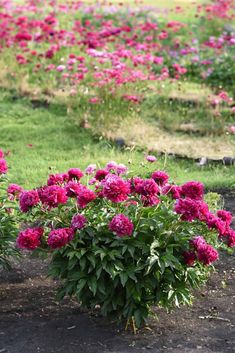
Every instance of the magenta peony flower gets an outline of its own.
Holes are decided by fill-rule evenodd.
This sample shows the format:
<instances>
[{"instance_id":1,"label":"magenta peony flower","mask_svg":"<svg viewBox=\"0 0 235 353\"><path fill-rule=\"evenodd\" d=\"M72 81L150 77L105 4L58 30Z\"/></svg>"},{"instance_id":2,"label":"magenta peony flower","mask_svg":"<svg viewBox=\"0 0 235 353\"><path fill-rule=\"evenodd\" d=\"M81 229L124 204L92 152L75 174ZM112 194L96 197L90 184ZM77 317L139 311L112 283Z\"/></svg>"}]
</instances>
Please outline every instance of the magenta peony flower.
<instances>
[{"instance_id":1,"label":"magenta peony flower","mask_svg":"<svg viewBox=\"0 0 235 353\"><path fill-rule=\"evenodd\" d=\"M73 239L74 233L73 229L69 228L59 228L61 229L56 229L51 231L49 234L48 239L47 241L49 246L53 249L55 249L60 248L64 246L68 243Z\"/></svg>"},{"instance_id":2,"label":"magenta peony flower","mask_svg":"<svg viewBox=\"0 0 235 353\"><path fill-rule=\"evenodd\" d=\"M16 243L17 247L21 249L25 249L32 250L36 249L40 244L42 242L40 241L44 231L43 228L29 228L25 230L20 232L17 238Z\"/></svg>"},{"instance_id":3,"label":"magenta peony flower","mask_svg":"<svg viewBox=\"0 0 235 353\"><path fill-rule=\"evenodd\" d=\"M229 247L235 247L235 231L233 229L229 229L227 236L227 243Z\"/></svg>"},{"instance_id":4,"label":"magenta peony flower","mask_svg":"<svg viewBox=\"0 0 235 353\"><path fill-rule=\"evenodd\" d=\"M185 198L187 199L178 199L175 205L174 210L177 214L181 214L181 218L182 220L191 222L192 221L195 219L199 218L199 209L198 204L196 201L189 198Z\"/></svg>"},{"instance_id":5,"label":"magenta peony flower","mask_svg":"<svg viewBox=\"0 0 235 353\"><path fill-rule=\"evenodd\" d=\"M21 211L24 212L28 212L32 207L36 206L39 202L39 196L37 191L36 190L32 190L30 191L23 191L20 195L19 202Z\"/></svg>"},{"instance_id":6,"label":"magenta peony flower","mask_svg":"<svg viewBox=\"0 0 235 353\"><path fill-rule=\"evenodd\" d=\"M131 236L133 232L134 227L133 223L129 220L129 218L122 214L118 214L113 218L109 224L109 228L112 232L116 233L119 237L127 236Z\"/></svg>"},{"instance_id":7,"label":"magenta peony flower","mask_svg":"<svg viewBox=\"0 0 235 353\"><path fill-rule=\"evenodd\" d=\"M154 163L157 159L155 156L151 155L147 155L146 158L147 161L151 163Z\"/></svg>"},{"instance_id":8,"label":"magenta peony flower","mask_svg":"<svg viewBox=\"0 0 235 353\"><path fill-rule=\"evenodd\" d=\"M100 169L99 171L98 169L95 175L95 179L99 181L103 180L109 173L109 171L105 169Z\"/></svg>"},{"instance_id":9,"label":"magenta peony flower","mask_svg":"<svg viewBox=\"0 0 235 353\"><path fill-rule=\"evenodd\" d=\"M68 171L69 179L70 180L74 179L79 180L83 177L84 174L83 173L80 169L76 168L73 168Z\"/></svg>"},{"instance_id":10,"label":"magenta peony flower","mask_svg":"<svg viewBox=\"0 0 235 353\"><path fill-rule=\"evenodd\" d=\"M174 199L179 199L181 196L181 187L176 185L175 185L168 184L164 185L162 189L162 193L165 195L172 195L170 196Z\"/></svg>"},{"instance_id":11,"label":"magenta peony flower","mask_svg":"<svg viewBox=\"0 0 235 353\"><path fill-rule=\"evenodd\" d=\"M156 196L159 192L159 188L155 181L152 179L144 179L141 181L137 181L137 184L135 188L137 193L143 196L147 197Z\"/></svg>"},{"instance_id":12,"label":"magenta peony flower","mask_svg":"<svg viewBox=\"0 0 235 353\"><path fill-rule=\"evenodd\" d=\"M72 229L80 229L84 228L84 227L87 222L87 221L86 217L80 214L76 214L78 215L74 215L72 219L71 225Z\"/></svg>"},{"instance_id":13,"label":"magenta peony flower","mask_svg":"<svg viewBox=\"0 0 235 353\"><path fill-rule=\"evenodd\" d=\"M151 176L152 179L160 186L161 186L165 185L168 181L169 177L168 174L163 171L159 170L154 172L153 172Z\"/></svg>"},{"instance_id":14,"label":"magenta peony flower","mask_svg":"<svg viewBox=\"0 0 235 353\"><path fill-rule=\"evenodd\" d=\"M89 203L95 199L96 199L96 197L95 193L91 190L84 187L80 192L78 195L77 199L79 207L81 208L85 208L87 205Z\"/></svg>"},{"instance_id":15,"label":"magenta peony flower","mask_svg":"<svg viewBox=\"0 0 235 353\"><path fill-rule=\"evenodd\" d=\"M66 190L63 188L57 185L52 185L50 186L46 186L39 189L38 190L39 197L43 205L45 205L49 207L49 208L53 208L58 207L59 204L64 204L67 202L68 198L66 194Z\"/></svg>"},{"instance_id":16,"label":"magenta peony flower","mask_svg":"<svg viewBox=\"0 0 235 353\"><path fill-rule=\"evenodd\" d=\"M218 252L210 245L206 244L205 246L199 248L197 254L198 260L204 264L205 265L209 265L216 261L217 260L219 256L218 257Z\"/></svg>"},{"instance_id":17,"label":"magenta peony flower","mask_svg":"<svg viewBox=\"0 0 235 353\"><path fill-rule=\"evenodd\" d=\"M9 184L8 189L7 187L7 192L10 198L10 200L19 199L20 193L23 192L23 188L20 186L16 184Z\"/></svg>"},{"instance_id":18,"label":"magenta peony flower","mask_svg":"<svg viewBox=\"0 0 235 353\"><path fill-rule=\"evenodd\" d=\"M217 215L219 218L220 219L224 222L225 222L228 227L231 224L233 217L231 213L227 211L223 210L218 210L217 213Z\"/></svg>"},{"instance_id":19,"label":"magenta peony flower","mask_svg":"<svg viewBox=\"0 0 235 353\"><path fill-rule=\"evenodd\" d=\"M78 195L84 187L83 185L78 182L74 181L70 181L65 185L66 195L69 197L77 197Z\"/></svg>"},{"instance_id":20,"label":"magenta peony flower","mask_svg":"<svg viewBox=\"0 0 235 353\"><path fill-rule=\"evenodd\" d=\"M58 174L53 174L49 175L49 177L47 183L48 186L55 185L62 185L66 182L67 182L69 178L68 174L64 173L60 173Z\"/></svg>"},{"instance_id":21,"label":"magenta peony flower","mask_svg":"<svg viewBox=\"0 0 235 353\"><path fill-rule=\"evenodd\" d=\"M181 186L182 193L181 194L182 196L196 200L200 200L203 198L204 192L204 186L202 183L194 181L191 181L186 183Z\"/></svg>"},{"instance_id":22,"label":"magenta peony flower","mask_svg":"<svg viewBox=\"0 0 235 353\"><path fill-rule=\"evenodd\" d=\"M103 195L109 200L118 203L127 200L130 190L129 183L120 178L119 176L115 175L108 175L103 182Z\"/></svg>"},{"instance_id":23,"label":"magenta peony flower","mask_svg":"<svg viewBox=\"0 0 235 353\"><path fill-rule=\"evenodd\" d=\"M156 196L143 196L142 194L141 199L142 202L144 207L149 207L154 206L160 203L160 199Z\"/></svg>"},{"instance_id":24,"label":"magenta peony flower","mask_svg":"<svg viewBox=\"0 0 235 353\"><path fill-rule=\"evenodd\" d=\"M2 149L0 149L0 159L4 158L4 153Z\"/></svg>"},{"instance_id":25,"label":"magenta peony flower","mask_svg":"<svg viewBox=\"0 0 235 353\"><path fill-rule=\"evenodd\" d=\"M8 170L8 167L6 161L4 159L0 159L0 174L6 174Z\"/></svg>"},{"instance_id":26,"label":"magenta peony flower","mask_svg":"<svg viewBox=\"0 0 235 353\"><path fill-rule=\"evenodd\" d=\"M187 251L183 252L183 254L184 260L186 264L186 265L191 266L193 266L194 265L196 260L196 256L195 252L191 251Z\"/></svg>"},{"instance_id":27,"label":"magenta peony flower","mask_svg":"<svg viewBox=\"0 0 235 353\"><path fill-rule=\"evenodd\" d=\"M226 222L225 222L220 218L215 216L213 213L209 212L208 212L206 216L206 223L209 229L216 229L221 237L225 232L227 227Z\"/></svg>"},{"instance_id":28,"label":"magenta peony flower","mask_svg":"<svg viewBox=\"0 0 235 353\"><path fill-rule=\"evenodd\" d=\"M207 244L205 240L202 236L198 235L200 236L196 236L192 241L191 239L190 243L194 248L197 252L201 247L205 247Z\"/></svg>"}]
</instances>

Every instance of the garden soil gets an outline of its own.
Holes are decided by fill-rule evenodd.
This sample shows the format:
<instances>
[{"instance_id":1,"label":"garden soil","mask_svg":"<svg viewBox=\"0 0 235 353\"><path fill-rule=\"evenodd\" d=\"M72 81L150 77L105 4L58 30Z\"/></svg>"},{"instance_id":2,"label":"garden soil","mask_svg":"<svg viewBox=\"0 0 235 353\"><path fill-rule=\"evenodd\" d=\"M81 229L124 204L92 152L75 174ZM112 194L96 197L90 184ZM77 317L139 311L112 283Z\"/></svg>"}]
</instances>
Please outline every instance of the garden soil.
<instances>
[{"instance_id":1,"label":"garden soil","mask_svg":"<svg viewBox=\"0 0 235 353\"><path fill-rule=\"evenodd\" d=\"M130 331L125 331L123 326L110 322L100 316L98 312L89 313L82 310L76 302L67 298L58 304L55 298L56 289L59 284L46 277L47 269L47 262L37 258L33 258L26 254L22 261L14 266L10 272L0 272L0 353L138 353L142 352L163 353L230 353L235 352L235 274L234 255L223 255L206 287L195 293L195 300L193 306L176 309L170 313L154 308L158 318L149 320L147 327L143 328L135 335ZM224 191L225 203L225 208L235 213L235 193Z\"/></svg>"}]
</instances>

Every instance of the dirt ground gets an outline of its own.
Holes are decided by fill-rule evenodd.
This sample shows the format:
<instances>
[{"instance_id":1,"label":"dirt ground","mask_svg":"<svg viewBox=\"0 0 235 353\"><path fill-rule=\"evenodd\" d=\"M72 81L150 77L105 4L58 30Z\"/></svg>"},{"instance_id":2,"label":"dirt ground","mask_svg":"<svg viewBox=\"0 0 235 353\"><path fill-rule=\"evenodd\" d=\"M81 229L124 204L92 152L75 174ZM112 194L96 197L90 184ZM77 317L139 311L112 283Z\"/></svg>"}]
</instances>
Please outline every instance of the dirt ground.
<instances>
[{"instance_id":1,"label":"dirt ground","mask_svg":"<svg viewBox=\"0 0 235 353\"><path fill-rule=\"evenodd\" d=\"M97 313L89 313L82 311L77 303L67 299L60 303L55 301L55 294L58 283L46 278L47 263L39 259L31 258L27 255L20 263L15 265L11 272L0 272L0 353L138 353L142 352L163 353L197 353L230 353L235 352L235 275L234 256L222 255L216 269L206 287L197 292L193 307L182 307L168 314L163 310L155 309L159 319L150 319L149 326L139 331L137 335L124 331L122 327L114 324L103 318ZM225 208L235 213L235 193L224 192L225 200Z\"/></svg>"}]
</instances>

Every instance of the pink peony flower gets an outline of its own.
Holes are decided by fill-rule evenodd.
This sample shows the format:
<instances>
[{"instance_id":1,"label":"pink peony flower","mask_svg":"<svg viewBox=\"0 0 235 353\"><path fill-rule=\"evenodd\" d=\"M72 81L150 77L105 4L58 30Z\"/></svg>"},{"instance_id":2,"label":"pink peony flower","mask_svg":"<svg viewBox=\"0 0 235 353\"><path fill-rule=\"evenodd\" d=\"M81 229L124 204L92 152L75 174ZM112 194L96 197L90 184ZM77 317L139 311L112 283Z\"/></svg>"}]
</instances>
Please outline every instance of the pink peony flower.
<instances>
[{"instance_id":1,"label":"pink peony flower","mask_svg":"<svg viewBox=\"0 0 235 353\"><path fill-rule=\"evenodd\" d=\"M181 219L185 221L189 221L190 222L199 217L199 211L198 204L196 201L189 198L184 198L186 199L178 199L175 205L174 209L176 213L181 214Z\"/></svg>"},{"instance_id":2,"label":"pink peony flower","mask_svg":"<svg viewBox=\"0 0 235 353\"><path fill-rule=\"evenodd\" d=\"M229 231L227 235L227 243L229 247L235 247L235 231L233 229L229 229Z\"/></svg>"},{"instance_id":3,"label":"pink peony flower","mask_svg":"<svg viewBox=\"0 0 235 353\"><path fill-rule=\"evenodd\" d=\"M47 183L48 186L55 185L62 185L66 182L67 182L69 178L68 174L64 173L59 173L57 174L53 174L49 175L49 177Z\"/></svg>"},{"instance_id":4,"label":"pink peony flower","mask_svg":"<svg viewBox=\"0 0 235 353\"><path fill-rule=\"evenodd\" d=\"M119 237L130 236L132 235L134 227L133 223L129 220L129 218L122 214L118 214L113 218L109 224L109 228L112 232L117 234Z\"/></svg>"},{"instance_id":5,"label":"pink peony flower","mask_svg":"<svg viewBox=\"0 0 235 353\"><path fill-rule=\"evenodd\" d=\"M85 208L87 205L89 203L95 199L96 199L96 197L95 193L91 190L85 187L79 192L77 199L79 207L81 208Z\"/></svg>"},{"instance_id":6,"label":"pink peony flower","mask_svg":"<svg viewBox=\"0 0 235 353\"><path fill-rule=\"evenodd\" d=\"M88 175L92 175L95 171L97 167L96 168L96 164L91 164L86 168L85 173Z\"/></svg>"},{"instance_id":7,"label":"pink peony flower","mask_svg":"<svg viewBox=\"0 0 235 353\"><path fill-rule=\"evenodd\" d=\"M76 214L78 215L74 215L72 219L71 225L72 229L80 229L84 228L84 227L87 222L87 221L86 217L80 214Z\"/></svg>"},{"instance_id":8,"label":"pink peony flower","mask_svg":"<svg viewBox=\"0 0 235 353\"><path fill-rule=\"evenodd\" d=\"M194 265L196 260L196 256L195 252L191 251L187 251L183 252L183 254L184 260L186 264L186 265L191 266L193 266Z\"/></svg>"},{"instance_id":9,"label":"pink peony flower","mask_svg":"<svg viewBox=\"0 0 235 353\"><path fill-rule=\"evenodd\" d=\"M209 229L216 229L218 232L220 236L224 235L224 234L226 230L226 222L224 222L221 218L217 217L213 214L210 212L208 212L206 216L206 223Z\"/></svg>"},{"instance_id":10,"label":"pink peony flower","mask_svg":"<svg viewBox=\"0 0 235 353\"><path fill-rule=\"evenodd\" d=\"M230 212L223 210L218 210L217 212L217 216L224 222L225 222L228 227L231 224L233 216L232 215Z\"/></svg>"},{"instance_id":11,"label":"pink peony flower","mask_svg":"<svg viewBox=\"0 0 235 353\"><path fill-rule=\"evenodd\" d=\"M151 155L147 155L146 158L147 161L151 163L154 163L157 159L155 156Z\"/></svg>"},{"instance_id":12,"label":"pink peony flower","mask_svg":"<svg viewBox=\"0 0 235 353\"><path fill-rule=\"evenodd\" d=\"M235 125L229 127L229 132L233 134L235 134ZM235 106L234 108L233 106L234 110L232 111L235 111Z\"/></svg>"},{"instance_id":13,"label":"pink peony flower","mask_svg":"<svg viewBox=\"0 0 235 353\"><path fill-rule=\"evenodd\" d=\"M77 197L78 195L84 187L83 185L78 182L74 181L70 181L65 185L66 195L69 197Z\"/></svg>"},{"instance_id":14,"label":"pink peony flower","mask_svg":"<svg viewBox=\"0 0 235 353\"><path fill-rule=\"evenodd\" d=\"M73 168L68 171L69 179L70 180L74 179L79 180L83 177L84 174L83 173L80 169L76 168Z\"/></svg>"},{"instance_id":15,"label":"pink peony flower","mask_svg":"<svg viewBox=\"0 0 235 353\"><path fill-rule=\"evenodd\" d=\"M148 197L155 196L159 193L159 189L157 184L156 183L153 179L143 179L143 180L138 182L135 188L137 193L143 196Z\"/></svg>"},{"instance_id":16,"label":"pink peony flower","mask_svg":"<svg viewBox=\"0 0 235 353\"><path fill-rule=\"evenodd\" d=\"M119 175L127 173L128 169L124 164L118 164L116 168L116 173Z\"/></svg>"},{"instance_id":17,"label":"pink peony flower","mask_svg":"<svg viewBox=\"0 0 235 353\"><path fill-rule=\"evenodd\" d=\"M17 247L21 249L25 249L32 250L36 249L40 244L42 242L40 241L44 231L43 228L29 228L25 230L20 232L17 238L16 243Z\"/></svg>"},{"instance_id":18,"label":"pink peony flower","mask_svg":"<svg viewBox=\"0 0 235 353\"><path fill-rule=\"evenodd\" d=\"M181 189L182 191L181 195L195 200L200 200L203 198L204 192L204 186L202 183L194 181L190 181L182 185Z\"/></svg>"},{"instance_id":19,"label":"pink peony flower","mask_svg":"<svg viewBox=\"0 0 235 353\"><path fill-rule=\"evenodd\" d=\"M181 187L176 185L169 184L165 184L167 185L164 185L162 189L162 193L165 195L169 195L170 194L173 199L179 199L181 196Z\"/></svg>"},{"instance_id":20,"label":"pink peony flower","mask_svg":"<svg viewBox=\"0 0 235 353\"><path fill-rule=\"evenodd\" d=\"M109 171L105 169L100 169L99 171L98 169L95 175L95 179L99 181L103 180L109 173Z\"/></svg>"},{"instance_id":21,"label":"pink peony flower","mask_svg":"<svg viewBox=\"0 0 235 353\"><path fill-rule=\"evenodd\" d=\"M115 161L111 161L106 164L106 169L110 171L111 170L115 171L117 167L117 163Z\"/></svg>"},{"instance_id":22,"label":"pink peony flower","mask_svg":"<svg viewBox=\"0 0 235 353\"><path fill-rule=\"evenodd\" d=\"M119 176L115 175L108 175L102 183L103 183L103 195L109 200L118 203L127 200L130 190L129 183L120 178Z\"/></svg>"},{"instance_id":23,"label":"pink peony flower","mask_svg":"<svg viewBox=\"0 0 235 353\"><path fill-rule=\"evenodd\" d=\"M21 211L26 213L27 212L33 207L37 205L39 202L39 196L37 191L36 190L32 190L30 191L23 191L20 195L19 202Z\"/></svg>"},{"instance_id":24,"label":"pink peony flower","mask_svg":"<svg viewBox=\"0 0 235 353\"><path fill-rule=\"evenodd\" d=\"M9 184L8 189L7 187L7 192L11 200L18 199L20 194L23 190L24 189L20 186L16 184Z\"/></svg>"},{"instance_id":25,"label":"pink peony flower","mask_svg":"<svg viewBox=\"0 0 235 353\"><path fill-rule=\"evenodd\" d=\"M190 241L190 243L194 248L197 252L201 247L205 247L207 244L205 240L202 236L199 235L199 236L194 237L194 239Z\"/></svg>"},{"instance_id":26,"label":"pink peony flower","mask_svg":"<svg viewBox=\"0 0 235 353\"><path fill-rule=\"evenodd\" d=\"M58 207L59 204L64 204L67 202L68 198L66 194L66 190L63 188L57 185L52 185L50 186L42 187L42 188L38 190L39 197L42 203L50 208L53 208Z\"/></svg>"},{"instance_id":27,"label":"pink peony flower","mask_svg":"<svg viewBox=\"0 0 235 353\"><path fill-rule=\"evenodd\" d=\"M141 199L142 202L144 207L149 207L154 206L160 203L160 199L156 196L143 196L142 194Z\"/></svg>"},{"instance_id":28,"label":"pink peony flower","mask_svg":"<svg viewBox=\"0 0 235 353\"><path fill-rule=\"evenodd\" d=\"M47 241L49 246L53 249L61 248L67 244L73 239L74 233L73 229L69 228L59 228L61 229L52 230L49 234L48 239Z\"/></svg>"},{"instance_id":29,"label":"pink peony flower","mask_svg":"<svg viewBox=\"0 0 235 353\"><path fill-rule=\"evenodd\" d=\"M153 172L151 176L151 177L157 184L161 186L165 185L168 181L169 177L168 174L163 171L159 170L154 172Z\"/></svg>"},{"instance_id":30,"label":"pink peony flower","mask_svg":"<svg viewBox=\"0 0 235 353\"><path fill-rule=\"evenodd\" d=\"M217 260L219 256L218 257L218 252L210 245L206 244L205 246L199 248L197 254L198 260L204 264L205 265L209 265L216 261Z\"/></svg>"},{"instance_id":31,"label":"pink peony flower","mask_svg":"<svg viewBox=\"0 0 235 353\"><path fill-rule=\"evenodd\" d=\"M8 167L6 161L4 159L0 159L0 174L6 174L8 170Z\"/></svg>"},{"instance_id":32,"label":"pink peony flower","mask_svg":"<svg viewBox=\"0 0 235 353\"><path fill-rule=\"evenodd\" d=\"M65 70L66 68L66 66L64 65L60 65L58 66L57 66L56 70L59 72L61 72Z\"/></svg>"},{"instance_id":33,"label":"pink peony flower","mask_svg":"<svg viewBox=\"0 0 235 353\"><path fill-rule=\"evenodd\" d=\"M0 149L0 159L4 158L4 153L2 149Z\"/></svg>"}]
</instances>

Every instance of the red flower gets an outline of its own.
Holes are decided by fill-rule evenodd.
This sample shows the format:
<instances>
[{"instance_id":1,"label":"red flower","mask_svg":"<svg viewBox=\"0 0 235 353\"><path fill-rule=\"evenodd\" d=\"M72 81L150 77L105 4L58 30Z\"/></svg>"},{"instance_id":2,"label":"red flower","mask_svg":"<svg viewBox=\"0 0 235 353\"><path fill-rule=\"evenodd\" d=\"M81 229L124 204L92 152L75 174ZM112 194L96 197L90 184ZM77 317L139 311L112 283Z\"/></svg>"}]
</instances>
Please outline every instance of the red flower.
<instances>
[{"instance_id":1,"label":"red flower","mask_svg":"<svg viewBox=\"0 0 235 353\"><path fill-rule=\"evenodd\" d=\"M16 184L9 184L7 191L8 195L9 195L11 200L15 199L14 198L18 199L20 194L23 190L24 189L20 186Z\"/></svg>"},{"instance_id":2,"label":"red flower","mask_svg":"<svg viewBox=\"0 0 235 353\"><path fill-rule=\"evenodd\" d=\"M69 178L68 174L64 173L59 173L61 174L57 173L59 174L53 174L49 175L49 177L47 183L48 186L55 185L63 185L63 183L68 181Z\"/></svg>"},{"instance_id":3,"label":"red flower","mask_svg":"<svg viewBox=\"0 0 235 353\"><path fill-rule=\"evenodd\" d=\"M78 215L74 215L72 219L71 226L74 230L76 229L80 229L84 228L84 227L87 222L87 221L86 217L80 214L76 214Z\"/></svg>"},{"instance_id":4,"label":"red flower","mask_svg":"<svg viewBox=\"0 0 235 353\"><path fill-rule=\"evenodd\" d=\"M184 259L185 263L189 266L193 266L195 264L196 256L195 252L191 251L185 251L183 254Z\"/></svg>"},{"instance_id":5,"label":"red flower","mask_svg":"<svg viewBox=\"0 0 235 353\"><path fill-rule=\"evenodd\" d=\"M176 185L175 185L168 184L164 185L162 189L162 193L165 195L169 195L170 194L173 199L179 199L181 196L181 187Z\"/></svg>"},{"instance_id":6,"label":"red flower","mask_svg":"<svg viewBox=\"0 0 235 353\"><path fill-rule=\"evenodd\" d=\"M100 169L99 171L98 169L95 175L95 179L97 179L99 181L103 180L109 173L109 171L105 169Z\"/></svg>"},{"instance_id":7,"label":"red flower","mask_svg":"<svg viewBox=\"0 0 235 353\"><path fill-rule=\"evenodd\" d=\"M74 181L69 181L65 186L66 193L68 197L77 197L80 192L81 192L82 188L84 188L84 186L78 182Z\"/></svg>"},{"instance_id":8,"label":"red flower","mask_svg":"<svg viewBox=\"0 0 235 353\"><path fill-rule=\"evenodd\" d=\"M200 247L198 250L197 256L199 261L203 263L205 265L209 265L216 261L218 258L218 253L212 246L207 244L207 245L203 246L205 247Z\"/></svg>"},{"instance_id":9,"label":"red flower","mask_svg":"<svg viewBox=\"0 0 235 353\"><path fill-rule=\"evenodd\" d=\"M181 199L177 200L176 204L174 208L175 212L179 214L181 214L181 218L182 220L191 222L192 221L195 219L199 218L199 209L198 204L196 201L189 198L185 198L187 199Z\"/></svg>"},{"instance_id":10,"label":"red flower","mask_svg":"<svg viewBox=\"0 0 235 353\"><path fill-rule=\"evenodd\" d=\"M119 237L127 236L131 236L133 232L134 227L133 223L129 220L129 218L122 214L118 214L113 218L109 224L109 228L112 232L116 233Z\"/></svg>"}]
</instances>

